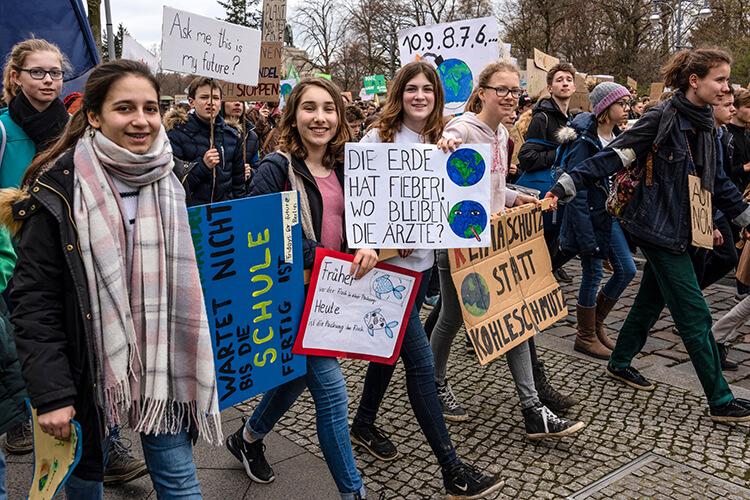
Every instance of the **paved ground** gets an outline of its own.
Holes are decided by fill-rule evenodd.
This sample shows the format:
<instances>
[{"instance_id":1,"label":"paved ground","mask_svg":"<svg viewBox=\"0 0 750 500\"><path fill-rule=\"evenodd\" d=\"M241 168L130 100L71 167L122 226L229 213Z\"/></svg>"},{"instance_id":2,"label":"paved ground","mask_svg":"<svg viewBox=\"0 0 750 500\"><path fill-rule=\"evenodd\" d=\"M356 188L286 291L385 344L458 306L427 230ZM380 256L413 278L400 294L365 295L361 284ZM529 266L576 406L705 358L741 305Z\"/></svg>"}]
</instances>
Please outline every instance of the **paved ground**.
<instances>
[{"instance_id":1,"label":"paved ground","mask_svg":"<svg viewBox=\"0 0 750 500\"><path fill-rule=\"evenodd\" d=\"M579 436L555 442L530 443L525 437L520 408L505 361L499 360L483 368L465 351L462 336L455 344L449 369L449 380L473 417L469 422L449 424L449 431L463 459L504 478L507 486L496 497L502 498L750 498L750 426L713 425L708 418L705 403L682 344L672 332L672 321L666 313L656 326L636 366L659 385L654 393L637 393L612 382L602 374L604 363L576 353L571 349L575 331L572 315L538 337L539 350L557 386L583 400L566 415L589 423ZM267 453L278 478L272 485L251 485L238 464L226 451L199 444L195 452L205 499L324 499L338 497L318 447L311 399L306 393L281 422L277 433L267 438ZM381 463L356 448L357 462L374 497L420 499L441 497L443 487L438 468L408 405L403 370L399 365L378 422L393 438L402 454L395 462ZM750 393L750 326L730 355L743 363L739 371L726 373L736 394L747 398ZM10 499L23 498L30 479L30 457L9 458L8 478ZM107 498L132 500L155 497L147 477L123 487L107 489ZM343 360L353 410L361 392L366 362ZM717 284L706 292L716 319L734 304L732 287ZM614 331L623 321L637 289L631 287L612 314L610 324ZM257 400L224 413L225 433L238 428L242 412L250 412ZM564 287L572 314L577 281ZM575 261L567 266L573 275L578 265Z\"/></svg>"}]
</instances>

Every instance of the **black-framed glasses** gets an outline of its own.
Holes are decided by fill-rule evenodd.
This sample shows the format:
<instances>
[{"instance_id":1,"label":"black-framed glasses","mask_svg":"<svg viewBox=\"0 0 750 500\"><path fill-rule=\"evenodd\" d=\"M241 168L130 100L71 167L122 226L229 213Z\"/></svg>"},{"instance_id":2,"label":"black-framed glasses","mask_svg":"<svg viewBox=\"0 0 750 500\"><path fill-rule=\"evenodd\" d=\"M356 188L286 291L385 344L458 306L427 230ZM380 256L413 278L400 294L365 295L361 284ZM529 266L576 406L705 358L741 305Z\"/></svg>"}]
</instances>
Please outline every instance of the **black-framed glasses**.
<instances>
[{"instance_id":1,"label":"black-framed glasses","mask_svg":"<svg viewBox=\"0 0 750 500\"><path fill-rule=\"evenodd\" d=\"M613 104L617 104L623 108L630 108L631 106L631 104L630 100L623 100L625 99L617 101Z\"/></svg>"},{"instance_id":2,"label":"black-framed glasses","mask_svg":"<svg viewBox=\"0 0 750 500\"><path fill-rule=\"evenodd\" d=\"M497 97L506 97L509 93L514 98L518 99L523 93L523 89L517 88L510 89L503 87L498 87L484 86L481 88L490 89L495 91Z\"/></svg>"},{"instance_id":3,"label":"black-framed glasses","mask_svg":"<svg viewBox=\"0 0 750 500\"><path fill-rule=\"evenodd\" d=\"M47 70L40 68L20 68L20 71L24 71L29 73L32 79L39 80L43 80L48 73L52 80L59 80L63 79L64 75L64 71L57 69Z\"/></svg>"}]
</instances>

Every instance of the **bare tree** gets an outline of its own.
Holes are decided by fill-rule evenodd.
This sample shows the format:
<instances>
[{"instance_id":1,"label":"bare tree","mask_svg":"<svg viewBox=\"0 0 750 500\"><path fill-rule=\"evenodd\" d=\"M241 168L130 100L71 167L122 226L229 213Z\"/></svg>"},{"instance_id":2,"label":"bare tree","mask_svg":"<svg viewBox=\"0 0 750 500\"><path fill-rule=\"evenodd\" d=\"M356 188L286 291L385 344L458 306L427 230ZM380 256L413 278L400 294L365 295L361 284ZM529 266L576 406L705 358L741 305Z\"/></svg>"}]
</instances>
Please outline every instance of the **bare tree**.
<instances>
[{"instance_id":1,"label":"bare tree","mask_svg":"<svg viewBox=\"0 0 750 500\"><path fill-rule=\"evenodd\" d=\"M311 64L323 72L331 74L343 47L347 28L347 20L341 15L341 8L336 0L310 0L297 9L293 17L304 48L311 54Z\"/></svg>"},{"instance_id":2,"label":"bare tree","mask_svg":"<svg viewBox=\"0 0 750 500\"><path fill-rule=\"evenodd\" d=\"M102 54L102 47L99 35L102 32L101 27L101 0L87 0L88 18L89 25L93 34L97 49L100 55Z\"/></svg>"}]
</instances>

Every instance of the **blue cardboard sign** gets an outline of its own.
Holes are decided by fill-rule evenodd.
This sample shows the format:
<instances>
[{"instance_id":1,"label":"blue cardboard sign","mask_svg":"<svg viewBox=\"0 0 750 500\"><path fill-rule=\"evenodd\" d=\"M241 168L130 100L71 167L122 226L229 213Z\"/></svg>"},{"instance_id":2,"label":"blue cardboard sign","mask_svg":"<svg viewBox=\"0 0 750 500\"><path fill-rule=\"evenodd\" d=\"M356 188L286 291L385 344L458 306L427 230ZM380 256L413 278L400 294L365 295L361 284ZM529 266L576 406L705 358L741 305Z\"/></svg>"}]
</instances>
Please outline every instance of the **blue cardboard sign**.
<instances>
[{"instance_id":1,"label":"blue cardboard sign","mask_svg":"<svg viewBox=\"0 0 750 500\"><path fill-rule=\"evenodd\" d=\"M301 226L298 211L298 194L293 191L190 207L188 211L192 234L212 339L220 409L225 409L305 374L306 368L305 356L292 353L304 303L304 288Z\"/></svg>"}]
</instances>

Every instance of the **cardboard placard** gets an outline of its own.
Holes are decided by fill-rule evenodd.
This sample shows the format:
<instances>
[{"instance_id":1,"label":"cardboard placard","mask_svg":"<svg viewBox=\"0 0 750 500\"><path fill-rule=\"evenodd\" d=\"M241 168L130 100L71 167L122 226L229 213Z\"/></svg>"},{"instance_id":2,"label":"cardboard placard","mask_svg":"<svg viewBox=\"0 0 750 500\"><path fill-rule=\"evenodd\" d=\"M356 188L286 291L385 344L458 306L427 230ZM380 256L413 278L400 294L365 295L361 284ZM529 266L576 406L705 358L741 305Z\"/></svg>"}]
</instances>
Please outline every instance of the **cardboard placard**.
<instances>
[{"instance_id":1,"label":"cardboard placard","mask_svg":"<svg viewBox=\"0 0 750 500\"><path fill-rule=\"evenodd\" d=\"M302 233L298 210L298 192L284 192L192 207L187 209L212 338L219 403L222 410L305 374L306 359L291 353L304 304Z\"/></svg>"},{"instance_id":2,"label":"cardboard placard","mask_svg":"<svg viewBox=\"0 0 750 500\"><path fill-rule=\"evenodd\" d=\"M571 98L569 105L569 109L580 109L584 111L591 111L592 108L590 100L590 96L586 82L586 74L576 72L575 79L576 91Z\"/></svg>"},{"instance_id":3,"label":"cardboard placard","mask_svg":"<svg viewBox=\"0 0 750 500\"><path fill-rule=\"evenodd\" d=\"M691 244L696 247L713 250L713 222L712 201L710 192L702 188L700 178L693 175L688 175L688 180L690 199L691 221Z\"/></svg>"},{"instance_id":4,"label":"cardboard placard","mask_svg":"<svg viewBox=\"0 0 750 500\"><path fill-rule=\"evenodd\" d=\"M268 42L283 42L284 38L284 32L286 25L286 0L263 0L262 27L262 40Z\"/></svg>"},{"instance_id":5,"label":"cardboard placard","mask_svg":"<svg viewBox=\"0 0 750 500\"><path fill-rule=\"evenodd\" d=\"M534 66L542 70L546 73L556 65L560 63L559 59L543 52L538 49L534 48Z\"/></svg>"},{"instance_id":6,"label":"cardboard placard","mask_svg":"<svg viewBox=\"0 0 750 500\"><path fill-rule=\"evenodd\" d=\"M351 248L391 248L398 249L486 247L491 243L488 224L490 215L490 171L492 159L489 144L464 145L448 155L431 144L347 143L345 153L345 180L344 184L347 242Z\"/></svg>"},{"instance_id":7,"label":"cardboard placard","mask_svg":"<svg viewBox=\"0 0 750 500\"><path fill-rule=\"evenodd\" d=\"M464 322L480 363L485 365L567 315L567 309L562 292L552 273L552 265L543 235L542 207L549 206L550 201L544 200L541 207L529 204L513 208L492 217L492 244L490 248L474 249L449 249L452 278L459 296Z\"/></svg>"},{"instance_id":8,"label":"cardboard placard","mask_svg":"<svg viewBox=\"0 0 750 500\"><path fill-rule=\"evenodd\" d=\"M44 432L39 425L37 411L27 401L27 405L31 410L34 453L33 457L34 461L33 476L28 496L28 500L51 500L62 488L64 484L80 460L82 453L82 433L80 425L77 421L71 419L70 428L70 438L66 441L60 440Z\"/></svg>"},{"instance_id":9,"label":"cardboard placard","mask_svg":"<svg viewBox=\"0 0 750 500\"><path fill-rule=\"evenodd\" d=\"M255 86L258 82L260 47L260 31L164 6L163 11L161 57L163 69L209 77L224 81Z\"/></svg>"},{"instance_id":10,"label":"cardboard placard","mask_svg":"<svg viewBox=\"0 0 750 500\"><path fill-rule=\"evenodd\" d=\"M634 79L628 76L627 79L627 85L629 89L633 89L637 90L637 81Z\"/></svg>"},{"instance_id":11,"label":"cardboard placard","mask_svg":"<svg viewBox=\"0 0 750 500\"><path fill-rule=\"evenodd\" d=\"M650 84L650 100L653 102L657 102L664 91L665 86L663 82L655 82Z\"/></svg>"},{"instance_id":12,"label":"cardboard placard","mask_svg":"<svg viewBox=\"0 0 750 500\"><path fill-rule=\"evenodd\" d=\"M294 346L294 353L364 359L392 365L398 358L402 341L421 278L420 273L381 263L359 280L349 275L353 255L318 248L299 334Z\"/></svg>"},{"instance_id":13,"label":"cardboard placard","mask_svg":"<svg viewBox=\"0 0 750 500\"><path fill-rule=\"evenodd\" d=\"M222 98L226 101L278 102L280 93L280 70L282 62L283 42L261 42L260 57L260 65L258 77L258 84L254 86L222 82Z\"/></svg>"},{"instance_id":14,"label":"cardboard placard","mask_svg":"<svg viewBox=\"0 0 750 500\"><path fill-rule=\"evenodd\" d=\"M493 16L448 23L414 27L398 31L398 42L401 65L417 60L424 60L435 66L444 88L445 100L443 115L461 114L482 69L489 63L499 59L499 43L497 20Z\"/></svg>"}]
</instances>

